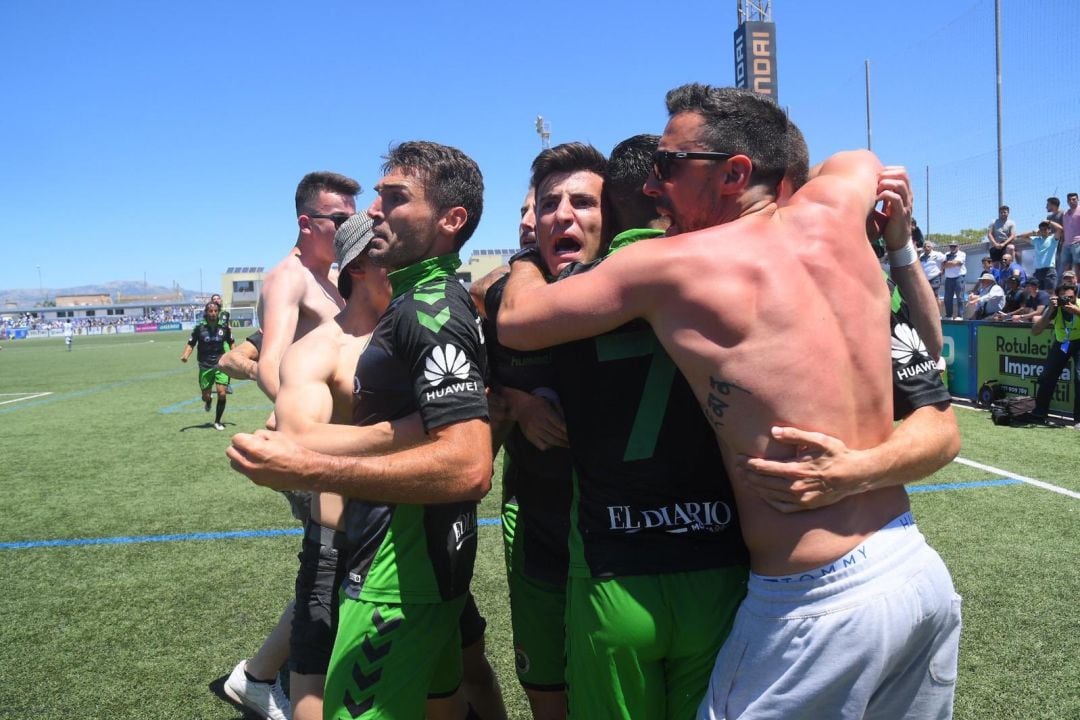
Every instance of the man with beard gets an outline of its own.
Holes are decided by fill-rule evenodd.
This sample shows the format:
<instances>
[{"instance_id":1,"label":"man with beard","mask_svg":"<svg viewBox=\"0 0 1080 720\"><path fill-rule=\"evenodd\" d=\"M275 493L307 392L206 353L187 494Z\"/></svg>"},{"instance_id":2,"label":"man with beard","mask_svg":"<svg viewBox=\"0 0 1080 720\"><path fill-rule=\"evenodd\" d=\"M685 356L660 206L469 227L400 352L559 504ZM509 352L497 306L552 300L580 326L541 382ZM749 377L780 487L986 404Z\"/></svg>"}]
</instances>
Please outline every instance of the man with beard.
<instances>
[{"instance_id":1,"label":"man with beard","mask_svg":"<svg viewBox=\"0 0 1080 720\"><path fill-rule=\"evenodd\" d=\"M686 378L715 433L735 482L735 493L752 566L749 593L717 662L700 715L735 717L765 709L784 717L861 717L867 713L893 716L910 707L921 717L946 717L951 711L959 633L959 602L946 569L915 527L903 489L894 482L868 491L821 487L822 492L845 492L838 502L803 513L781 514L751 487L738 481L737 458L744 455L784 460L792 451L772 437L777 423L828 430L855 449L878 445L890 434L888 295L866 241L866 219L879 198L887 203L889 234L910 232L910 196L899 181L878 181L881 165L869 152L843 153L828 159L782 209L777 207L777 188L785 173L790 144L787 118L774 102L748 91L692 84L668 93L669 120L646 189L672 223L668 237L643 240L611 257L594 270L551 289L531 262L514 263L498 327L506 343L524 350L589 337L644 317ZM779 298L798 296L800 311L792 314ZM924 608L916 617L905 614L909 602Z\"/></svg>"},{"instance_id":2,"label":"man with beard","mask_svg":"<svg viewBox=\"0 0 1080 720\"><path fill-rule=\"evenodd\" d=\"M430 441L422 446L369 457L341 457L308 451L277 432L237 435L228 453L235 468L259 483L273 487L335 492L348 498L344 520L352 553L342 593L339 628L327 677L324 714L328 718L423 718L428 697L441 700L448 718L476 717L462 697L459 619L466 600L476 547L476 501L490 489L492 459L485 390L486 361L477 313L453 273L461 263L457 253L480 221L483 181L476 163L456 149L427 142L406 142L391 149L369 215L375 223L368 252L371 262L389 269L393 297L358 362L354 419L366 426L401 419L418 410Z\"/></svg>"}]
</instances>

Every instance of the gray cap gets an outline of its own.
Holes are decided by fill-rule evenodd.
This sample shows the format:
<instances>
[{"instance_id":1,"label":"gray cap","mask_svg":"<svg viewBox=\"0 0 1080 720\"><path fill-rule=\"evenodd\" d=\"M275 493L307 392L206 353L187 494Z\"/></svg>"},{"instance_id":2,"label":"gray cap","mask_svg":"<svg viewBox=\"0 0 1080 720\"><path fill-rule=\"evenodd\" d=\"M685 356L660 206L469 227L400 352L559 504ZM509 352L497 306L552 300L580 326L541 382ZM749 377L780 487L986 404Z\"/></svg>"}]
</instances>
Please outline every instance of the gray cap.
<instances>
[{"instance_id":1,"label":"gray cap","mask_svg":"<svg viewBox=\"0 0 1080 720\"><path fill-rule=\"evenodd\" d=\"M991 282L995 282L994 276L990 273L984 273L979 276L979 281L988 280Z\"/></svg>"},{"instance_id":2,"label":"gray cap","mask_svg":"<svg viewBox=\"0 0 1080 720\"><path fill-rule=\"evenodd\" d=\"M336 231L334 239L334 246L339 268L344 268L358 256L367 246L372 238L372 230L373 222L366 212L362 212L349 217Z\"/></svg>"}]
</instances>

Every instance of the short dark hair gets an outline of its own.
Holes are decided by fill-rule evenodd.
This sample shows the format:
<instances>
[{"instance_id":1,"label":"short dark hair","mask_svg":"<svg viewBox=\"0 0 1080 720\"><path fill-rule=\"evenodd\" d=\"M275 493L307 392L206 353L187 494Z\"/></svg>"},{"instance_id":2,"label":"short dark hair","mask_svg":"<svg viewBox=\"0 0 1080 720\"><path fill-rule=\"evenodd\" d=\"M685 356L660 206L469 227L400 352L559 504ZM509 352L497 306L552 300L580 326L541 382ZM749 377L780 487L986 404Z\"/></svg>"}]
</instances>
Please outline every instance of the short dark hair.
<instances>
[{"instance_id":1,"label":"short dark hair","mask_svg":"<svg viewBox=\"0 0 1080 720\"><path fill-rule=\"evenodd\" d=\"M358 182L346 176L333 172L319 171L310 173L303 177L297 187L295 195L295 209L298 217L312 210L320 192L327 192L353 198L362 191Z\"/></svg>"},{"instance_id":2,"label":"short dark hair","mask_svg":"<svg viewBox=\"0 0 1080 720\"><path fill-rule=\"evenodd\" d=\"M1049 229L1051 226L1049 222L1045 220L1039 222L1038 227L1039 230L1045 229Z\"/></svg>"},{"instance_id":3,"label":"short dark hair","mask_svg":"<svg viewBox=\"0 0 1080 720\"><path fill-rule=\"evenodd\" d=\"M1056 208L1059 208L1061 203L1060 199L1056 196L1052 196L1047 198L1046 203L1053 206Z\"/></svg>"},{"instance_id":4,"label":"short dark hair","mask_svg":"<svg viewBox=\"0 0 1080 720\"><path fill-rule=\"evenodd\" d=\"M1078 194L1075 192L1071 192L1067 194L1067 199L1072 198L1078 197Z\"/></svg>"},{"instance_id":5,"label":"short dark hair","mask_svg":"<svg viewBox=\"0 0 1080 720\"><path fill-rule=\"evenodd\" d=\"M462 207L467 211L466 221L455 237L455 250L459 250L472 235L480 220L483 209L483 178L477 163L459 149L427 141L407 141L392 147L384 158L383 173L400 170L421 180L428 202L440 213L455 207Z\"/></svg>"},{"instance_id":6,"label":"short dark hair","mask_svg":"<svg viewBox=\"0 0 1080 720\"><path fill-rule=\"evenodd\" d=\"M1075 294L1077 287L1074 283L1063 282L1055 288L1055 294L1059 295L1064 292L1068 290L1073 290Z\"/></svg>"},{"instance_id":7,"label":"short dark hair","mask_svg":"<svg viewBox=\"0 0 1080 720\"><path fill-rule=\"evenodd\" d=\"M1009 206L1005 205L1003 205L999 207L999 213L1002 209L1003 210L1009 211L1010 210Z\"/></svg>"},{"instance_id":8,"label":"short dark hair","mask_svg":"<svg viewBox=\"0 0 1080 720\"><path fill-rule=\"evenodd\" d=\"M771 187L774 191L788 168L790 135L788 118L773 99L747 89L727 87L716 87L693 82L667 92L666 103L669 116L673 117L682 113L697 113L703 117L704 124L700 140L710 151L745 155L749 157L753 167L750 180L751 184Z\"/></svg>"},{"instance_id":9,"label":"short dark hair","mask_svg":"<svg viewBox=\"0 0 1080 720\"><path fill-rule=\"evenodd\" d=\"M653 168L653 156L658 146L659 136L650 134L637 134L620 142L611 151L604 176L604 192L607 196L612 214L611 228L614 234L632 228L646 227L657 215L655 202L643 193L643 186Z\"/></svg>"},{"instance_id":10,"label":"short dark hair","mask_svg":"<svg viewBox=\"0 0 1080 720\"><path fill-rule=\"evenodd\" d=\"M592 145L579 142L569 142L542 150L532 162L530 184L538 192L542 182L552 173L570 173L582 171L588 171L604 177L607 169L608 162L606 157Z\"/></svg>"},{"instance_id":11,"label":"short dark hair","mask_svg":"<svg viewBox=\"0 0 1080 720\"><path fill-rule=\"evenodd\" d=\"M808 147L802 132L794 123L789 120L788 133L789 153L786 174L791 183L793 192L798 190L809 181L809 154Z\"/></svg>"}]
</instances>

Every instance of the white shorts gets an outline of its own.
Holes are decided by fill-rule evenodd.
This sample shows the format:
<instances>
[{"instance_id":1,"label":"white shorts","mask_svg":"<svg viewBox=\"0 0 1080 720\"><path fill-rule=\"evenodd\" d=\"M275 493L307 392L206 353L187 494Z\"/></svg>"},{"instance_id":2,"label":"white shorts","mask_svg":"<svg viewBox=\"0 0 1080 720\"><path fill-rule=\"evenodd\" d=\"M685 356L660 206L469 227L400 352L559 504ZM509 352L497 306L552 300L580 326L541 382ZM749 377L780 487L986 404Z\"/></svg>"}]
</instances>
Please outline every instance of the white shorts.
<instances>
[{"instance_id":1,"label":"white shorts","mask_svg":"<svg viewBox=\"0 0 1080 720\"><path fill-rule=\"evenodd\" d=\"M741 719L895 719L928 720L951 718L957 670L961 603L945 565L919 532L909 512L890 522L845 556L806 573L779 578L750 574L747 596L737 614L734 626L717 659L706 696L697 712L699 720Z\"/></svg>"}]
</instances>

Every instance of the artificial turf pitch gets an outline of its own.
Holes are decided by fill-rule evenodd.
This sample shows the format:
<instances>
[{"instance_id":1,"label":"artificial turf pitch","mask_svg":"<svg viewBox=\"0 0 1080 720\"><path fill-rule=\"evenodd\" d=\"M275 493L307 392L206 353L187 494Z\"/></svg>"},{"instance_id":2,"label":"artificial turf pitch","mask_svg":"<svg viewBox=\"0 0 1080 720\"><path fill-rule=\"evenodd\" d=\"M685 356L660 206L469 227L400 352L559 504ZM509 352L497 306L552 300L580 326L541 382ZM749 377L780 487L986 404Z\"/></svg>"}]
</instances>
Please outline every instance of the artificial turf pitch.
<instances>
[{"instance_id":1,"label":"artificial turf pitch","mask_svg":"<svg viewBox=\"0 0 1080 720\"><path fill-rule=\"evenodd\" d=\"M237 383L225 415L226 432L214 431L198 397L195 365L178 362L187 333L76 338L73 352L65 352L62 338L2 342L0 354L0 492L4 509L0 537L0 718L183 718L234 719L242 714L213 692L236 662L254 652L276 620L293 589L299 536L284 499L231 471L223 452L233 432L260 427L271 406L252 383ZM963 437L962 457L1009 472L999 473L954 463L912 489L912 505L922 531L945 559L965 604L955 718L971 719L1080 718L1080 500L1023 483L997 482L1017 473L1080 493L1080 433L1071 429L994 427L984 413L957 410ZM482 525L473 590L488 621L487 652L500 678L511 718L529 718L527 705L515 679L499 525ZM498 478L480 508L480 518L498 518ZM35 544L41 541L137 539L171 535L158 541ZM246 537L234 531L287 531Z\"/></svg>"}]
</instances>

